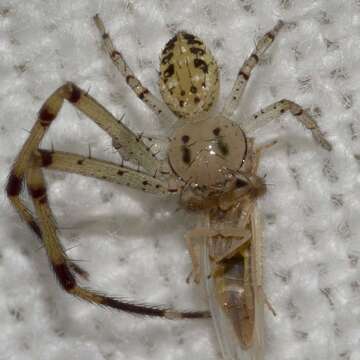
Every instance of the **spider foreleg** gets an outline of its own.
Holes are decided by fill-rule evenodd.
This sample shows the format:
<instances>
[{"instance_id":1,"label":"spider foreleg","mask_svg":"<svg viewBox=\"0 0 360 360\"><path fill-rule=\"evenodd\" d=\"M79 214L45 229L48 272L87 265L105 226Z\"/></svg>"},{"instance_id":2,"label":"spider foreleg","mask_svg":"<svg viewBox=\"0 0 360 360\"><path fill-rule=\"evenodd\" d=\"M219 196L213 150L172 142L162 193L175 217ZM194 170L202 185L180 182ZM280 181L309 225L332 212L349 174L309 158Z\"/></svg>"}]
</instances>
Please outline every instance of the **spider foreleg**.
<instances>
[{"instance_id":1,"label":"spider foreleg","mask_svg":"<svg viewBox=\"0 0 360 360\"><path fill-rule=\"evenodd\" d=\"M134 92L138 98L144 102L146 106L154 112L162 122L164 126L169 124L169 120L174 121L174 116L163 102L153 95L150 90L143 86L139 79L135 75L123 57L122 53L116 50L110 37L106 30L103 22L97 13L94 17L95 23L101 35L105 50L108 54L111 60L124 78L129 86Z\"/></svg>"},{"instance_id":2,"label":"spider foreleg","mask_svg":"<svg viewBox=\"0 0 360 360\"><path fill-rule=\"evenodd\" d=\"M40 166L47 169L79 174L85 176L91 177L126 186L146 192L157 194L176 194L179 189L176 185L176 179L168 178L164 178L164 174L159 174L159 177L121 165L111 162L60 151L52 151L40 149L35 153L34 158L39 162Z\"/></svg>"},{"instance_id":3,"label":"spider foreleg","mask_svg":"<svg viewBox=\"0 0 360 360\"><path fill-rule=\"evenodd\" d=\"M49 206L47 197L46 184L40 167L36 160L30 162L30 167L26 174L26 181L29 193L32 198L42 236L49 260L57 279L64 290L70 294L89 302L127 312L147 316L163 317L171 319L200 318L210 317L208 311L177 311L169 308L138 304L102 294L90 289L79 286L76 279L71 270L68 259L62 246L58 238L57 230L50 207Z\"/></svg>"}]
</instances>

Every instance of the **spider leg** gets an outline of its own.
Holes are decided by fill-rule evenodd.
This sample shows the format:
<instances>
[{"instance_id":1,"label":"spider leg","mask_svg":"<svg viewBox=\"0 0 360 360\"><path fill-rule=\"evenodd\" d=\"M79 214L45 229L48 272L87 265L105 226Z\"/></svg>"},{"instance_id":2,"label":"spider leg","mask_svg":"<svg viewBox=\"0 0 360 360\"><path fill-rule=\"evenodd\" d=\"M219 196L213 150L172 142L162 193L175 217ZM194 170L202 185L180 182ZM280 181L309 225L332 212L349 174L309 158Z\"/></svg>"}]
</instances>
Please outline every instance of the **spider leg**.
<instances>
[{"instance_id":1,"label":"spider leg","mask_svg":"<svg viewBox=\"0 0 360 360\"><path fill-rule=\"evenodd\" d=\"M283 99L268 106L256 113L251 116L250 120L243 121L241 125L245 132L251 132L265 125L285 112L288 111L301 123L309 130L312 132L312 135L316 142L321 145L324 149L329 151L332 149L332 145L327 141L315 120L299 105L287 99Z\"/></svg>"},{"instance_id":2,"label":"spider leg","mask_svg":"<svg viewBox=\"0 0 360 360\"><path fill-rule=\"evenodd\" d=\"M88 302L108 307L127 312L147 316L163 317L171 319L194 318L200 318L209 317L208 311L178 311L168 308L134 303L117 298L108 296L87 288L79 286L69 266L69 261L59 241L57 234L57 230L50 207L48 203L46 185L41 169L35 158L30 159L29 168L26 172L25 176L29 193L32 198L35 210L39 221L39 225L46 250L53 270L59 283L65 291Z\"/></svg>"},{"instance_id":3,"label":"spider leg","mask_svg":"<svg viewBox=\"0 0 360 360\"><path fill-rule=\"evenodd\" d=\"M38 115L38 118L33 127L28 138L19 153L11 171L7 183L6 190L9 200L18 212L20 216L37 235L41 239L41 232L38 225L30 212L23 203L19 196L22 188L23 178L31 158L42 140L48 128L56 117L62 106L65 99L91 118L98 125L112 137L113 141L123 145L123 149L127 149L129 157L137 160L142 167L152 173L161 175L165 175L166 171L163 171L163 163L155 157L139 137L134 134L93 98L75 85L71 83L67 83L55 91L45 102ZM70 264L73 270L84 277L88 274L76 264Z\"/></svg>"},{"instance_id":4,"label":"spider leg","mask_svg":"<svg viewBox=\"0 0 360 360\"><path fill-rule=\"evenodd\" d=\"M101 128L110 135L113 140L125 155L131 160L136 160L143 168L151 173L159 172L164 166L164 162L158 160L152 152L150 148L146 146L140 137L135 134L117 119L99 103L92 97L74 84L69 82L58 88L45 102L40 110L37 120L30 133L29 137L22 148L14 165L13 173L17 176L21 177L33 152L37 149L47 130L58 114L62 106L65 99L79 110L86 115Z\"/></svg>"},{"instance_id":5,"label":"spider leg","mask_svg":"<svg viewBox=\"0 0 360 360\"><path fill-rule=\"evenodd\" d=\"M274 28L263 36L256 44L255 48L249 57L245 61L241 67L239 71L230 95L228 97L223 110L222 113L225 117L231 118L233 114L238 106L243 94L252 71L258 62L260 57L270 46L274 40L279 31L283 27L284 23L282 21L278 21Z\"/></svg>"},{"instance_id":6,"label":"spider leg","mask_svg":"<svg viewBox=\"0 0 360 360\"><path fill-rule=\"evenodd\" d=\"M66 152L54 151L39 149L34 155L34 157L41 167L48 169L79 174L85 176L91 177L126 186L146 192L157 194L173 194L177 193L179 189L177 185L176 179L170 178L166 180L157 178L156 175L153 176L141 171L137 170L111 162L100 160Z\"/></svg>"},{"instance_id":7,"label":"spider leg","mask_svg":"<svg viewBox=\"0 0 360 360\"><path fill-rule=\"evenodd\" d=\"M10 176L9 181L7 187L7 192L10 200L12 204L15 208L20 216L20 217L30 228L37 236L37 237L44 245L42 237L41 230L38 224L30 211L24 204L18 195L14 195L17 191L21 191L22 184L15 181L15 183L10 181L15 179ZM77 274L87 280L89 276L88 272L83 269L78 265L70 260L69 261L69 267Z\"/></svg>"},{"instance_id":8,"label":"spider leg","mask_svg":"<svg viewBox=\"0 0 360 360\"><path fill-rule=\"evenodd\" d=\"M138 98L142 100L158 117L164 125L169 124L169 120L174 120L175 117L164 103L156 97L145 87L141 83L128 65L120 52L116 50L110 37L106 30L103 22L97 13L94 17L95 23L101 35L105 49L114 64L126 81L129 86L134 92Z\"/></svg>"}]
</instances>

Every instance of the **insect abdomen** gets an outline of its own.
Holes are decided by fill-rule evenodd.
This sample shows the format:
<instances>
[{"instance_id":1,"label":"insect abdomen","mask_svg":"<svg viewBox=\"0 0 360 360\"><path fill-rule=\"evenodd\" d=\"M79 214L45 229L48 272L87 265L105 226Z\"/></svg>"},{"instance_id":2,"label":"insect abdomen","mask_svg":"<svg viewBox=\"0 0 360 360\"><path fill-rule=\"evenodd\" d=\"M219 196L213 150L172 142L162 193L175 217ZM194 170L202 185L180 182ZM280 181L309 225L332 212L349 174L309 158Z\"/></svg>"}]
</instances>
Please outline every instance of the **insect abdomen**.
<instances>
[{"instance_id":1,"label":"insect abdomen","mask_svg":"<svg viewBox=\"0 0 360 360\"><path fill-rule=\"evenodd\" d=\"M218 67L214 58L201 39L191 34L184 32L179 32L167 43L161 55L160 61L160 91L163 98L168 106L178 117L185 118L191 118L205 111L209 110L218 97L219 87L219 80Z\"/></svg>"}]
</instances>

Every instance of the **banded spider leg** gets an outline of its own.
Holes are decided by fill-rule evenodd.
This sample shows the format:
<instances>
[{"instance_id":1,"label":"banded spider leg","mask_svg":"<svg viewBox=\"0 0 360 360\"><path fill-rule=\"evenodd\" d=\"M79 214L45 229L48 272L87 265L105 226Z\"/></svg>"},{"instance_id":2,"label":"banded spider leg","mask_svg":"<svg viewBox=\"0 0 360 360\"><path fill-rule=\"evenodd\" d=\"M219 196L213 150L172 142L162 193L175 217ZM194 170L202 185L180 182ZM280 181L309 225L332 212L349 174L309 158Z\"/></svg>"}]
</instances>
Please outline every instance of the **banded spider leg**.
<instances>
[{"instance_id":1,"label":"banded spider leg","mask_svg":"<svg viewBox=\"0 0 360 360\"><path fill-rule=\"evenodd\" d=\"M172 193L177 192L177 188L171 187L171 179L166 177L167 173L162 170L162 162L155 158L148 147L133 133L114 117L92 97L72 83L67 83L59 88L46 100L39 113L38 118L18 156L11 171L6 189L8 197L18 212L20 216L41 239L46 249L51 266L61 286L66 292L89 302L132 313L169 318L200 318L209 316L207 311L178 311L164 307L153 307L149 305L138 304L102 294L93 290L78 285L74 271L82 275L86 274L83 270L75 265L67 256L59 240L56 225L48 203L46 185L42 172L41 167L76 173L89 176L159 194ZM47 130L58 114L63 104L65 99L86 115L111 136L113 140L126 145L126 150L130 158L135 159L140 163L144 171L137 171L130 168L112 163L61 152L53 152L37 149ZM19 197L24 179L34 205L37 221Z\"/></svg>"}]
</instances>

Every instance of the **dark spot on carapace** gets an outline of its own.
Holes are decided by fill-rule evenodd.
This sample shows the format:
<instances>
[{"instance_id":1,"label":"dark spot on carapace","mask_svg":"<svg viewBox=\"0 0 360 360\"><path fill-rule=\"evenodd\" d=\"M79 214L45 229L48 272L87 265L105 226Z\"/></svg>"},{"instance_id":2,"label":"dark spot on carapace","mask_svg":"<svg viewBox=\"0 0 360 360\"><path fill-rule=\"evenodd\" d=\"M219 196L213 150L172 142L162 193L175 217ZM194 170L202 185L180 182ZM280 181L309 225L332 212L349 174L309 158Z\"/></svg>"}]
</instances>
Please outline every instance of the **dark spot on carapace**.
<instances>
[{"instance_id":1,"label":"dark spot on carapace","mask_svg":"<svg viewBox=\"0 0 360 360\"><path fill-rule=\"evenodd\" d=\"M185 94L186 94L184 90L182 90L180 94L182 95L180 96L185 96Z\"/></svg>"},{"instance_id":2,"label":"dark spot on carapace","mask_svg":"<svg viewBox=\"0 0 360 360\"><path fill-rule=\"evenodd\" d=\"M22 178L19 177L12 173L11 173L8 180L6 188L6 192L9 197L13 197L19 195L20 191L21 193L22 183Z\"/></svg>"},{"instance_id":3,"label":"dark spot on carapace","mask_svg":"<svg viewBox=\"0 0 360 360\"><path fill-rule=\"evenodd\" d=\"M191 150L186 146L182 146L182 161L187 164L189 164L191 161Z\"/></svg>"},{"instance_id":4,"label":"dark spot on carapace","mask_svg":"<svg viewBox=\"0 0 360 360\"><path fill-rule=\"evenodd\" d=\"M193 47L191 47L190 50L190 52L197 56L203 56L205 54L205 50L201 48Z\"/></svg>"},{"instance_id":5,"label":"dark spot on carapace","mask_svg":"<svg viewBox=\"0 0 360 360\"><path fill-rule=\"evenodd\" d=\"M196 38L194 35L184 32L183 31L182 35L189 45L203 45L203 42L197 39Z\"/></svg>"},{"instance_id":6,"label":"dark spot on carapace","mask_svg":"<svg viewBox=\"0 0 360 360\"><path fill-rule=\"evenodd\" d=\"M174 65L172 64L170 64L164 72L164 76L167 78L171 77L172 75L173 77L174 71Z\"/></svg>"},{"instance_id":7,"label":"dark spot on carapace","mask_svg":"<svg viewBox=\"0 0 360 360\"><path fill-rule=\"evenodd\" d=\"M78 165L82 165L84 163L84 159L79 159L77 162Z\"/></svg>"},{"instance_id":8,"label":"dark spot on carapace","mask_svg":"<svg viewBox=\"0 0 360 360\"><path fill-rule=\"evenodd\" d=\"M216 137L217 136L220 134L221 129L218 127L217 127L213 129L213 133Z\"/></svg>"},{"instance_id":9,"label":"dark spot on carapace","mask_svg":"<svg viewBox=\"0 0 360 360\"><path fill-rule=\"evenodd\" d=\"M190 138L188 135L183 135L181 139L184 144L185 144L189 142Z\"/></svg>"},{"instance_id":10,"label":"dark spot on carapace","mask_svg":"<svg viewBox=\"0 0 360 360\"><path fill-rule=\"evenodd\" d=\"M159 189L160 187L160 185L158 184L156 184L155 188Z\"/></svg>"},{"instance_id":11,"label":"dark spot on carapace","mask_svg":"<svg viewBox=\"0 0 360 360\"><path fill-rule=\"evenodd\" d=\"M72 103L74 103L78 102L81 97L81 93L82 93L81 89L76 86L77 85L72 84L71 87L71 93L69 95L68 101Z\"/></svg>"},{"instance_id":12,"label":"dark spot on carapace","mask_svg":"<svg viewBox=\"0 0 360 360\"><path fill-rule=\"evenodd\" d=\"M149 185L148 184L148 181L145 180L141 183L145 186Z\"/></svg>"},{"instance_id":13,"label":"dark spot on carapace","mask_svg":"<svg viewBox=\"0 0 360 360\"><path fill-rule=\"evenodd\" d=\"M124 175L124 171L120 170L119 171L118 169L117 174L121 176Z\"/></svg>"},{"instance_id":14,"label":"dark spot on carapace","mask_svg":"<svg viewBox=\"0 0 360 360\"><path fill-rule=\"evenodd\" d=\"M184 102L185 101L181 100L179 102L180 107L183 107L184 106Z\"/></svg>"},{"instance_id":15,"label":"dark spot on carapace","mask_svg":"<svg viewBox=\"0 0 360 360\"><path fill-rule=\"evenodd\" d=\"M286 110L285 109L281 109L280 112L280 113L284 113Z\"/></svg>"},{"instance_id":16,"label":"dark spot on carapace","mask_svg":"<svg viewBox=\"0 0 360 360\"><path fill-rule=\"evenodd\" d=\"M65 291L69 291L73 289L76 285L75 277L74 276L70 271L68 267L65 263L57 264L52 264L53 270L60 284Z\"/></svg>"},{"instance_id":17,"label":"dark spot on carapace","mask_svg":"<svg viewBox=\"0 0 360 360\"><path fill-rule=\"evenodd\" d=\"M196 68L200 68L206 75L208 72L208 66L206 62L204 60L196 58L195 60L194 58L194 65Z\"/></svg>"},{"instance_id":18,"label":"dark spot on carapace","mask_svg":"<svg viewBox=\"0 0 360 360\"><path fill-rule=\"evenodd\" d=\"M219 139L217 143L219 149L222 155L225 156L229 154L229 149L227 144L225 143L220 139Z\"/></svg>"},{"instance_id":19,"label":"dark spot on carapace","mask_svg":"<svg viewBox=\"0 0 360 360\"><path fill-rule=\"evenodd\" d=\"M109 34L107 33L103 33L102 38L105 39L109 38Z\"/></svg>"},{"instance_id":20,"label":"dark spot on carapace","mask_svg":"<svg viewBox=\"0 0 360 360\"><path fill-rule=\"evenodd\" d=\"M191 93L193 93L193 94L197 93L197 88L196 87L192 85L190 89Z\"/></svg>"},{"instance_id":21,"label":"dark spot on carapace","mask_svg":"<svg viewBox=\"0 0 360 360\"><path fill-rule=\"evenodd\" d=\"M303 114L303 109L300 109L299 112L295 113L294 112L294 116L299 116Z\"/></svg>"},{"instance_id":22,"label":"dark spot on carapace","mask_svg":"<svg viewBox=\"0 0 360 360\"><path fill-rule=\"evenodd\" d=\"M169 62L173 56L174 54L173 52L169 52L166 56L164 56L161 62L165 65L169 63Z\"/></svg>"},{"instance_id":23,"label":"dark spot on carapace","mask_svg":"<svg viewBox=\"0 0 360 360\"><path fill-rule=\"evenodd\" d=\"M196 103L199 103L200 102L200 98L196 96L194 99L195 104Z\"/></svg>"}]
</instances>

